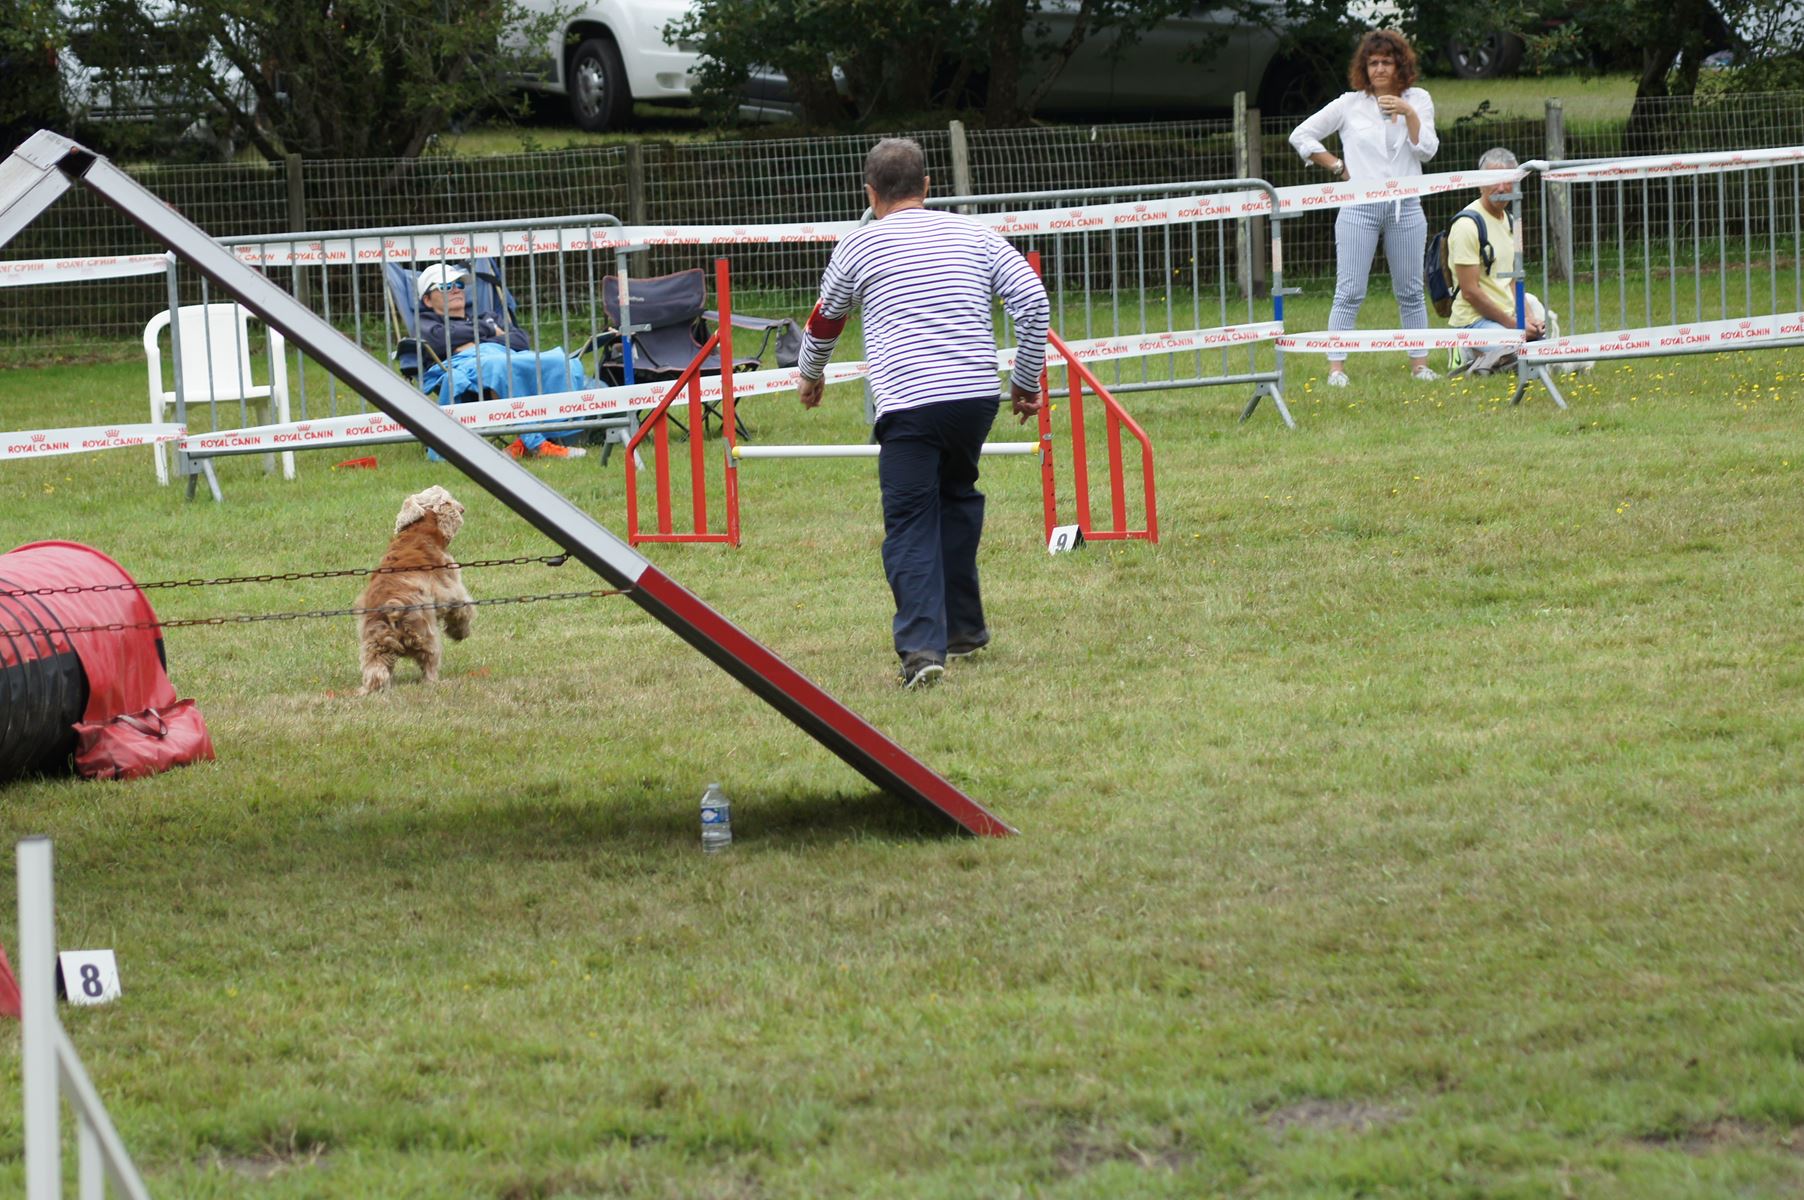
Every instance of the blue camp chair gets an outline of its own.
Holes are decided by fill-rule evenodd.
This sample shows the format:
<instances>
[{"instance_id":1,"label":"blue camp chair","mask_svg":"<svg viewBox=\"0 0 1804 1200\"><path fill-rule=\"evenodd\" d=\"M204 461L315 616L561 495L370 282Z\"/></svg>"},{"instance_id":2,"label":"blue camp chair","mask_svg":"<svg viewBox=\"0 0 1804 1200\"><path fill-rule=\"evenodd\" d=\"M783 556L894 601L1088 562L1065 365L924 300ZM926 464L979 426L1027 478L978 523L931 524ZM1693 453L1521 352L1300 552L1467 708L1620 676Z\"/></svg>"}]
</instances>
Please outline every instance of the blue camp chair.
<instances>
[{"instance_id":1,"label":"blue camp chair","mask_svg":"<svg viewBox=\"0 0 1804 1200\"><path fill-rule=\"evenodd\" d=\"M434 347L420 337L417 271L410 265L390 262L383 265L385 289L398 334L391 356L399 373L417 385L428 366L444 363L449 347ZM476 258L466 270L472 310L504 313L507 324L518 327L518 304L504 284L501 268L494 258ZM597 426L608 431L603 453L604 464L615 443L622 444L638 426L636 416L629 414L600 421ZM605 356L620 340L618 335L606 329L591 336L573 358L594 355L599 369ZM598 369L595 376L605 382L606 372Z\"/></svg>"},{"instance_id":2,"label":"blue camp chair","mask_svg":"<svg viewBox=\"0 0 1804 1200\"><path fill-rule=\"evenodd\" d=\"M446 348L429 346L419 339L419 300L416 288L417 272L413 267L393 262L384 264L384 280L396 329L402 331L392 355L398 370L410 380L416 380L425 366L444 361ZM501 285L501 275L494 258L478 258L466 269L471 288L471 305L474 310L505 312L510 324L517 324L518 306L512 295ZM588 353L599 341L593 337L582 353Z\"/></svg>"}]
</instances>

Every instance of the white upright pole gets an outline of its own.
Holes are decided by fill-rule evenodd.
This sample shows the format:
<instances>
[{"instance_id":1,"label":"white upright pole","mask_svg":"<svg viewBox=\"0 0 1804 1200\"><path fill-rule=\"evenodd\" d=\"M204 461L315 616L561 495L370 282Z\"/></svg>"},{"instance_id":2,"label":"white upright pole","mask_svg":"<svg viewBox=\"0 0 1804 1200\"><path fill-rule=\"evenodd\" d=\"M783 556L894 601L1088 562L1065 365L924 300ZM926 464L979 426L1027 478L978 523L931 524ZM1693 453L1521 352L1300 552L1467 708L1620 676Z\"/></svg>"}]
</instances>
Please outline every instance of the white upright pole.
<instances>
[{"instance_id":1,"label":"white upright pole","mask_svg":"<svg viewBox=\"0 0 1804 1200\"><path fill-rule=\"evenodd\" d=\"M78 1200L106 1200L105 1192L106 1180L103 1153L99 1137L93 1125L84 1114L78 1114Z\"/></svg>"},{"instance_id":2,"label":"white upright pole","mask_svg":"<svg viewBox=\"0 0 1804 1200\"><path fill-rule=\"evenodd\" d=\"M61 1190L58 1077L56 1051L59 1030L55 994L55 944L51 841L35 836L18 842L17 857L20 966L24 1149L27 1200L58 1200Z\"/></svg>"}]
</instances>

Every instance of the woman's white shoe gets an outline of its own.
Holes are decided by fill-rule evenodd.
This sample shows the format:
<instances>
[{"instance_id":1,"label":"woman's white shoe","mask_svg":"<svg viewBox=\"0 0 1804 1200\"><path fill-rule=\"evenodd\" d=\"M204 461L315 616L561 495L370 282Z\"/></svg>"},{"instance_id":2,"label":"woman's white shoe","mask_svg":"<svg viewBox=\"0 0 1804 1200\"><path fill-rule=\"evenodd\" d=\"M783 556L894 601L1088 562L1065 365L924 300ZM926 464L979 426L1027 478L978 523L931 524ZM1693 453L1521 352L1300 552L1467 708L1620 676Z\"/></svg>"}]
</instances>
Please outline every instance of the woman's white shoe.
<instances>
[{"instance_id":1,"label":"woman's white shoe","mask_svg":"<svg viewBox=\"0 0 1804 1200\"><path fill-rule=\"evenodd\" d=\"M1342 370L1335 369L1330 371L1327 377L1327 386L1334 387L1347 387L1350 382L1348 375Z\"/></svg>"}]
</instances>

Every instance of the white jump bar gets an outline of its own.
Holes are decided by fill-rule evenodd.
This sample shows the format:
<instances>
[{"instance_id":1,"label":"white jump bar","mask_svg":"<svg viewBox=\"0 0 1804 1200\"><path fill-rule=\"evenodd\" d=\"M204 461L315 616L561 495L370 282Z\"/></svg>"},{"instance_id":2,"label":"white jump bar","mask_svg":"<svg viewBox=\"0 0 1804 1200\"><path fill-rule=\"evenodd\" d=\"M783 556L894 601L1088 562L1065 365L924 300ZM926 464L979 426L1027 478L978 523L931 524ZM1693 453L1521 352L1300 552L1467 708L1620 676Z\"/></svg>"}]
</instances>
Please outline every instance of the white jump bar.
<instances>
[{"instance_id":1,"label":"white jump bar","mask_svg":"<svg viewBox=\"0 0 1804 1200\"><path fill-rule=\"evenodd\" d=\"M877 457L881 448L874 444L830 444L823 445L734 445L732 452L733 458L742 459ZM983 444L982 451L983 455L1023 455L1037 453L1042 443L1036 441L1010 441Z\"/></svg>"}]
</instances>

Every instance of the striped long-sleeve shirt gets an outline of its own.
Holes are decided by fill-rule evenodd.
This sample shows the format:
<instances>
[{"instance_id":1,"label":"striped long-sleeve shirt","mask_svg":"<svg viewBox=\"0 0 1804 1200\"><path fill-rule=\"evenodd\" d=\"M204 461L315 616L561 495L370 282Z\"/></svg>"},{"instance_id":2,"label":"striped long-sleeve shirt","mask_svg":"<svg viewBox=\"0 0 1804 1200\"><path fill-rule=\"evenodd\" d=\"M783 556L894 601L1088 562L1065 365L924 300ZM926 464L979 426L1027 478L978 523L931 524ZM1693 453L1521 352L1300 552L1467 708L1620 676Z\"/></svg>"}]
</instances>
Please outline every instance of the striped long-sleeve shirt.
<instances>
[{"instance_id":1,"label":"striped long-sleeve shirt","mask_svg":"<svg viewBox=\"0 0 1804 1200\"><path fill-rule=\"evenodd\" d=\"M1020 253L994 232L959 214L923 208L904 208L854 232L839 243L824 274L819 300L806 326L799 366L805 379L820 378L853 305L862 307L865 345L878 415L939 402L997 396L997 351L992 314L992 296L1000 296L1017 334L1018 354L1011 381L1037 394L1044 358L1050 308L1043 284Z\"/></svg>"}]
</instances>

